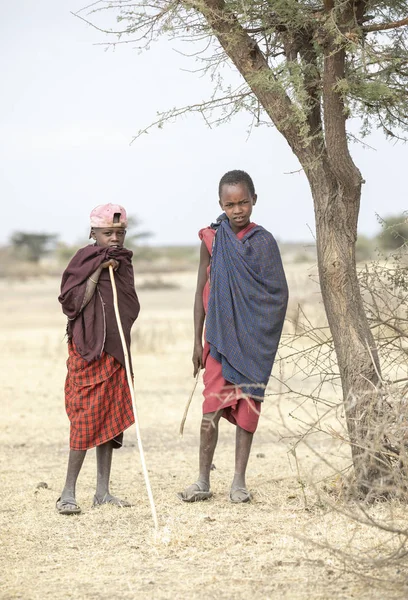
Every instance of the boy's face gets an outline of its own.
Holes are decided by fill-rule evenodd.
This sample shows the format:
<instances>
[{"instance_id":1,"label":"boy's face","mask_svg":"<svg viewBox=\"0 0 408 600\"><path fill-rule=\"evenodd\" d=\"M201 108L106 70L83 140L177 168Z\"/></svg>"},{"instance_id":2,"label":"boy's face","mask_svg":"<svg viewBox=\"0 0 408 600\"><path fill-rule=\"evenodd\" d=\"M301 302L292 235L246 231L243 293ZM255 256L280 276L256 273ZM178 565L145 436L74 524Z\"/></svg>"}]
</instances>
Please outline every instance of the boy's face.
<instances>
[{"instance_id":1,"label":"boy's face","mask_svg":"<svg viewBox=\"0 0 408 600\"><path fill-rule=\"evenodd\" d=\"M126 234L126 229L122 227L116 227L112 228L91 228L91 236L95 241L97 246L106 247L123 247Z\"/></svg>"},{"instance_id":2,"label":"boy's face","mask_svg":"<svg viewBox=\"0 0 408 600\"><path fill-rule=\"evenodd\" d=\"M230 225L234 233L237 233L246 227L250 222L250 217L252 213L252 209L256 202L257 198L256 193L253 197L249 191L247 185L244 183L240 183L236 184L224 184L221 189L220 204L221 208L226 214L229 220Z\"/></svg>"}]
</instances>

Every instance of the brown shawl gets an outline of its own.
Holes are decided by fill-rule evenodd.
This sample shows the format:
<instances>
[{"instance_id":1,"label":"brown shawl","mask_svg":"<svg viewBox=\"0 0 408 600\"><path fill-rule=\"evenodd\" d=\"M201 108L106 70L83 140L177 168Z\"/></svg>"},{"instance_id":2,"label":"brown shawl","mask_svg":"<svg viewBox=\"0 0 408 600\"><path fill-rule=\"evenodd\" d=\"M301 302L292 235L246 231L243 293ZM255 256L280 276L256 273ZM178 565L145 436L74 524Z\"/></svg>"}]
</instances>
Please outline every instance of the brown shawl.
<instances>
[{"instance_id":1,"label":"brown shawl","mask_svg":"<svg viewBox=\"0 0 408 600\"><path fill-rule=\"evenodd\" d=\"M133 255L131 251L125 248L106 248L94 245L89 245L79 250L71 260L62 277L61 286L61 293L59 297L63 312L68 318L67 332L69 340L73 340L80 355L89 362L99 358L104 350L115 358L123 365L125 364L123 351L114 311L112 287L110 282L109 269L102 270L96 290L89 303L81 310L87 284L87 280L102 263L112 258L119 262L119 267L115 273L115 280L117 289L119 310L126 343L130 356L130 334L131 328L139 313L140 307L134 285L134 277L131 259Z\"/></svg>"}]
</instances>

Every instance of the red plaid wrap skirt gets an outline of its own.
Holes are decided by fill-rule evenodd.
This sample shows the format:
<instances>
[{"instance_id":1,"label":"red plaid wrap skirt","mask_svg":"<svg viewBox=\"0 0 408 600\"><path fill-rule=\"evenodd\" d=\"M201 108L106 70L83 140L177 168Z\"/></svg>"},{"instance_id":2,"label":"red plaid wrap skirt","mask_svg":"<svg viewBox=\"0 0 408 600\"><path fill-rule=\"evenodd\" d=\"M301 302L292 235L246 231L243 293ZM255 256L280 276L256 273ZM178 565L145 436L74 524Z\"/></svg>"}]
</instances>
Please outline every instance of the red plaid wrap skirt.
<instances>
[{"instance_id":1,"label":"red plaid wrap skirt","mask_svg":"<svg viewBox=\"0 0 408 600\"><path fill-rule=\"evenodd\" d=\"M70 449L75 450L86 450L104 443L110 440L117 441L116 446L121 446L121 435L123 431L134 423L134 417L131 397L127 381L125 368L112 356L104 352L100 359L89 363L80 356L72 342L68 344L69 354L67 365L68 371L65 386L65 399L66 411L70 421Z\"/></svg>"}]
</instances>

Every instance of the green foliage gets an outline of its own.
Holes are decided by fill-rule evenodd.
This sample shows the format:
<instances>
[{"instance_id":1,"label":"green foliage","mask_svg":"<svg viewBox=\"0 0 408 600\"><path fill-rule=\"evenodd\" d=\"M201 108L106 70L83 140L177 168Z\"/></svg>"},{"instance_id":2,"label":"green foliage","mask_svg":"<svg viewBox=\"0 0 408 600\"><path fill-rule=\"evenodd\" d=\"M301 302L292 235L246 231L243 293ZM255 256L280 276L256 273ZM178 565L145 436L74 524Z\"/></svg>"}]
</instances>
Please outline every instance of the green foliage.
<instances>
[{"instance_id":1,"label":"green foliage","mask_svg":"<svg viewBox=\"0 0 408 600\"><path fill-rule=\"evenodd\" d=\"M307 130L307 117L317 106L322 113L325 52L329 42L345 53L345 73L338 75L337 89L345 105L344 114L361 118L363 136L374 127L381 127L387 136L402 136L408 132L408 50L407 3L399 0L389 2L352 0L343 2L324 3L313 0L225 0L219 4L205 0L188 0L181 2L170 0L142 0L136 3L132 0L122 0L118 3L102 0L90 12L94 20L99 11L108 9L116 13L117 20L123 28L117 36L131 38L140 49L148 49L152 41L162 36L180 39L184 42L197 42L196 61L202 60L203 70L212 76L215 88L210 101L190 107L165 112L155 124L159 126L190 109L200 112L211 125L227 122L238 110L247 110L258 123L262 120L262 98L254 96L252 81L245 82L233 92L223 82L222 67L229 62L224 43L221 53L214 43L216 33L212 24L218 10L229 23L229 31L224 40L233 45L243 45L243 35L248 34L255 49L261 52L267 68L259 70L255 77L263 78L264 89L278 88L294 103L287 117L298 126L300 136L308 143L316 133Z\"/></svg>"},{"instance_id":2,"label":"green foliage","mask_svg":"<svg viewBox=\"0 0 408 600\"><path fill-rule=\"evenodd\" d=\"M54 234L41 233L15 232L11 238L11 244L18 257L33 263L38 263L40 259L54 249L58 236Z\"/></svg>"},{"instance_id":3,"label":"green foliage","mask_svg":"<svg viewBox=\"0 0 408 600\"><path fill-rule=\"evenodd\" d=\"M383 218L379 218L383 230L377 237L379 246L384 250L389 251L397 250L408 243L408 213L404 213L396 216L388 216Z\"/></svg>"}]
</instances>

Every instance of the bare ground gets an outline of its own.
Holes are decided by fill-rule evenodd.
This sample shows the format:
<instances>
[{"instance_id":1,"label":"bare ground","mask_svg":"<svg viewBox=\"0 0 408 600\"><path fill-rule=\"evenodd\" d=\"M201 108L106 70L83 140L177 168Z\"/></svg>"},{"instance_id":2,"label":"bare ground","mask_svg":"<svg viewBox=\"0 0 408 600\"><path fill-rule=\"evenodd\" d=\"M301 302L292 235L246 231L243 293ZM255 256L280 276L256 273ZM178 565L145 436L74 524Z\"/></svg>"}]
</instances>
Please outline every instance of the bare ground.
<instances>
[{"instance_id":1,"label":"bare ground","mask_svg":"<svg viewBox=\"0 0 408 600\"><path fill-rule=\"evenodd\" d=\"M140 291L142 313L134 331L133 361L142 437L160 524L159 532L155 534L133 429L126 432L124 448L115 452L111 491L134 502L134 507L122 510L107 506L91 510L95 478L95 451L89 452L78 482L78 500L84 511L79 517L62 517L55 512L55 503L63 484L68 453L68 421L64 410L63 387L65 375L66 344L63 338L65 322L56 299L59 282L54 279L20 282L0 282L1 401L0 444L1 453L0 558L0 597L7 599L132 599L138 597L159 599L244 598L344 599L349 598L406 598L408 594L405 559L382 560L398 547L398 539L376 526L367 526L348 514L359 509L342 502L324 479L349 465L349 450L327 435L315 436L292 455L288 438L293 404L278 394L265 403L248 470L248 482L255 500L249 505L231 505L227 496L233 473L234 427L222 421L213 474L213 499L204 503L182 504L175 494L193 481L196 474L201 400L198 388L186 423L184 439L178 437L180 420L193 383L191 372L191 312L195 275L168 275L180 284L180 290ZM395 502L365 508L369 517L382 524L405 527L405 507ZM288 274L295 301L318 302L318 296L304 285L305 270L300 267ZM306 404L296 414L310 414L315 408ZM271 382L271 391L280 391L276 383Z\"/></svg>"}]
</instances>

